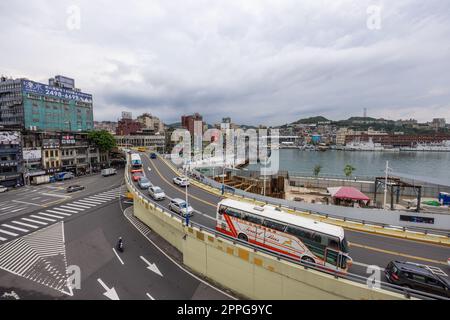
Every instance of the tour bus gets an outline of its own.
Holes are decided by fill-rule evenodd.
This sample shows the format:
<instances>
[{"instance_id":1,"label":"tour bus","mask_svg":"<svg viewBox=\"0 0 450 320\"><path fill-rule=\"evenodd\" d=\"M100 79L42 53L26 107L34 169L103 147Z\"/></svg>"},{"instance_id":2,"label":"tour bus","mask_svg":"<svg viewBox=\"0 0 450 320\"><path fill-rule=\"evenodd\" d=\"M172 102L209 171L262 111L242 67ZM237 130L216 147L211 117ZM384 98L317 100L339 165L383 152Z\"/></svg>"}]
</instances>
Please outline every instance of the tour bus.
<instances>
[{"instance_id":1,"label":"tour bus","mask_svg":"<svg viewBox=\"0 0 450 320\"><path fill-rule=\"evenodd\" d=\"M142 163L140 155L136 153L132 153L130 157L131 161L131 172L143 171L142 170Z\"/></svg>"},{"instance_id":2,"label":"tour bus","mask_svg":"<svg viewBox=\"0 0 450 320\"><path fill-rule=\"evenodd\" d=\"M216 230L231 237L240 239L294 259L317 264L320 268L342 272L346 272L352 261L348 254L348 244L345 237L343 228L288 213L276 207L267 205L263 206L256 206L250 203L226 199L218 203L217 210L217 221Z\"/></svg>"}]
</instances>

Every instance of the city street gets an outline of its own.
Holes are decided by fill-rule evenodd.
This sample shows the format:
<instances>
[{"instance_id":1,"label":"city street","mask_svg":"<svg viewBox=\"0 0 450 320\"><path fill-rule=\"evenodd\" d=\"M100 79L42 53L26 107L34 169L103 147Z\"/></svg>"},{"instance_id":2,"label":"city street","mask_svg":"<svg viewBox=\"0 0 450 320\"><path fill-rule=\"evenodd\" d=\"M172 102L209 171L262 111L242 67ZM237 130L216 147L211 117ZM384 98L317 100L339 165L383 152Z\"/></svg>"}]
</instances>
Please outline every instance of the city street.
<instances>
[{"instance_id":1,"label":"city street","mask_svg":"<svg viewBox=\"0 0 450 320\"><path fill-rule=\"evenodd\" d=\"M438 267L448 274L450 273L450 269L446 261L449 255L449 251L448 247L378 235L345 229L345 233L350 245L350 256L354 259L354 263L350 269L351 272L367 278L367 266L372 265L379 266L382 270L392 260L408 261ZM147 176L153 184L161 187L169 197L185 199L185 190L173 184L172 179L177 175L160 159L150 159L147 154L141 153L142 163ZM216 206L221 198L204 190L199 188L191 184L188 190L189 199L189 203L194 209L195 213L191 220L210 228L215 228ZM158 202L159 205L168 208L168 200ZM148 197L148 193L143 194Z\"/></svg>"},{"instance_id":2,"label":"city street","mask_svg":"<svg viewBox=\"0 0 450 320\"><path fill-rule=\"evenodd\" d=\"M123 177L123 169L117 171L116 175L107 177L103 177L99 174L78 177L68 180L39 185L26 186L8 191L0 194L0 222L28 213L40 210L94 193L110 189L119 186ZM72 193L67 193L66 188L71 185L82 185L86 189Z\"/></svg>"},{"instance_id":3,"label":"city street","mask_svg":"<svg viewBox=\"0 0 450 320\"><path fill-rule=\"evenodd\" d=\"M45 211L21 215L2 222L1 229L16 236L1 235L8 239L0 243L0 299L159 299L230 299L231 296L216 289L187 271L179 263L180 259L174 249L132 216L132 205L121 196L124 191L123 186L115 187L111 184L109 190L93 193L98 189L91 187L91 193L86 192L76 198ZM72 290L67 285L69 276L78 268L81 274L81 288ZM119 236L124 239L124 252L120 253L114 248ZM171 252L176 259L168 257L165 252ZM109 181L120 182L115 177ZM158 244L162 249L155 247L152 243ZM100 186L92 181L91 185ZM91 181L91 176L84 181Z\"/></svg>"}]
</instances>

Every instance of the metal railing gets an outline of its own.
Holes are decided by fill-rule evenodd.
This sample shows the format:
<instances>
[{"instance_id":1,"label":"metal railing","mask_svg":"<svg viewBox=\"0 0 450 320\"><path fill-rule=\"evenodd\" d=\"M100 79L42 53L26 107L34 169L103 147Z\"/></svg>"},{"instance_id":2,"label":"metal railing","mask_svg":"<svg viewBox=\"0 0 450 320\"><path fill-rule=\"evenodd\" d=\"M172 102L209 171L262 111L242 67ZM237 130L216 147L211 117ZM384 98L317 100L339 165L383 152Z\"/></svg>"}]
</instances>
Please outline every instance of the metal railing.
<instances>
[{"instance_id":1,"label":"metal railing","mask_svg":"<svg viewBox=\"0 0 450 320\"><path fill-rule=\"evenodd\" d=\"M129 176L128 163L125 172L125 179L129 188L156 208L158 208L164 213L184 224L189 227L196 228L200 231L205 231L213 234L215 238L219 238L227 240L236 245L240 245L248 248L255 252L261 252L277 259L278 261L283 260L303 267L305 270L310 269L330 275L337 279L340 278L367 285L368 279L360 275L349 273L342 273L342 271L333 271L326 269L321 265L305 261L296 260L286 255L274 252L260 246L249 243L243 240L231 237L201 224L188 219L188 224L186 224L186 219L175 213L169 210L152 199L143 194L141 190L137 189ZM448 298L408 288L403 287L385 282L376 280L375 284L380 286L382 289L404 295L407 299L415 298L429 300L450 300Z\"/></svg>"}]
</instances>

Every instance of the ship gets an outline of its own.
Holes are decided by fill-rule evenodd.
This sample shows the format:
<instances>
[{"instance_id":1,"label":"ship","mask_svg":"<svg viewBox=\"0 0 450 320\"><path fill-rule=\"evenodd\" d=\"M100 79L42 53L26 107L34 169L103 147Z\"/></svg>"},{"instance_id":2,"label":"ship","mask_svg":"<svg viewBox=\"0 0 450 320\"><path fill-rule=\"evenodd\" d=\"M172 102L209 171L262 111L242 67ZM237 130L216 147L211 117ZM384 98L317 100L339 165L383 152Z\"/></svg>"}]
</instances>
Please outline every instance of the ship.
<instances>
[{"instance_id":1,"label":"ship","mask_svg":"<svg viewBox=\"0 0 450 320\"><path fill-rule=\"evenodd\" d=\"M447 140L440 143L427 143L429 144L423 143L418 143L413 146L409 147L403 147L399 149L402 151L416 151L437 152L450 152L450 140Z\"/></svg>"}]
</instances>

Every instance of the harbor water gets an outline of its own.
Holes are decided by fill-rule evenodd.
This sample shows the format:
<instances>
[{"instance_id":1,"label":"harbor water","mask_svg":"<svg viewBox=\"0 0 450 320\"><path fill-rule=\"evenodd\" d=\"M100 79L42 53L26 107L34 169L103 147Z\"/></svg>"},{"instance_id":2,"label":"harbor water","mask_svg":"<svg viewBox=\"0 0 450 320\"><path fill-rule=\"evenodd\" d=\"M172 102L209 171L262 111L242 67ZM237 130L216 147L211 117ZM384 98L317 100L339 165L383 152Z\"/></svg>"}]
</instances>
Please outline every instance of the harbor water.
<instances>
[{"instance_id":1,"label":"harbor water","mask_svg":"<svg viewBox=\"0 0 450 320\"><path fill-rule=\"evenodd\" d=\"M450 182L450 152L383 152L329 150L324 152L316 151L304 151L296 149L279 149L280 161L280 170L307 174L312 176L315 165L321 165L320 176L344 176L344 168L348 163L356 169L352 176L366 177L383 176L385 171L386 161L389 161L389 167L396 172L412 174L420 176L431 177ZM252 164L247 167L250 170L258 170L258 165Z\"/></svg>"}]
</instances>

